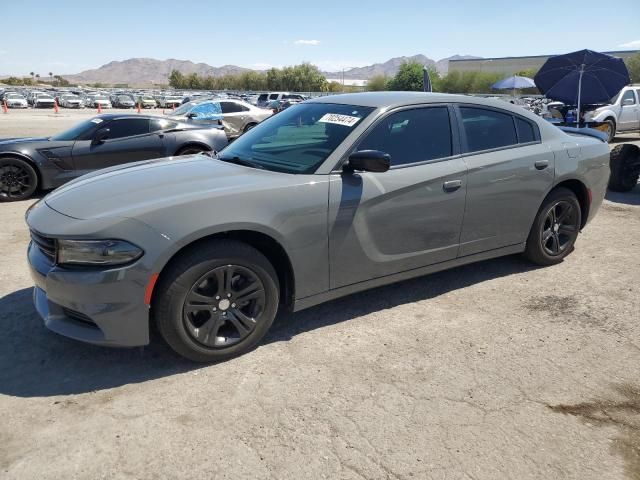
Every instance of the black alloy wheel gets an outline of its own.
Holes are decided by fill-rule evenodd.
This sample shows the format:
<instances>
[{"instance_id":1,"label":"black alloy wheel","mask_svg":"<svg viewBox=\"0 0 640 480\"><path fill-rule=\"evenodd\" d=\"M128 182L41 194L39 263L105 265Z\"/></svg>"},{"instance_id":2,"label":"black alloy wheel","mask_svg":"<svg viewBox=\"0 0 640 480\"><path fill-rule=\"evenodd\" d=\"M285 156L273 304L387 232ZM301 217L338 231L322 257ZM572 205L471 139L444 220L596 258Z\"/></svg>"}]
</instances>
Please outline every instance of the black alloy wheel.
<instances>
[{"instance_id":1,"label":"black alloy wheel","mask_svg":"<svg viewBox=\"0 0 640 480\"><path fill-rule=\"evenodd\" d=\"M532 262L536 264L545 266L559 263L572 252L582 225L582 209L574 192L564 187L557 187L547 195L537 213L526 242L524 256Z\"/></svg>"},{"instance_id":2,"label":"black alloy wheel","mask_svg":"<svg viewBox=\"0 0 640 480\"><path fill-rule=\"evenodd\" d=\"M185 327L196 342L207 348L225 348L243 340L253 331L265 311L265 288L257 274L249 268L238 265L226 265L215 268L201 276L191 288L186 297L183 308Z\"/></svg>"},{"instance_id":3,"label":"black alloy wheel","mask_svg":"<svg viewBox=\"0 0 640 480\"><path fill-rule=\"evenodd\" d=\"M152 302L152 318L163 338L173 350L192 361L203 362L213 362L227 360L250 350L255 347L268 331L278 311L280 295L278 276L272 264L262 253L251 246L238 241L226 239L216 239L197 243L176 256L163 271L154 292Z\"/></svg>"},{"instance_id":4,"label":"black alloy wheel","mask_svg":"<svg viewBox=\"0 0 640 480\"><path fill-rule=\"evenodd\" d=\"M555 203L548 209L544 223L542 224L541 241L542 247L549 256L556 256L562 254L574 242L579 230L579 224L577 223L579 218L573 205L566 201L562 200Z\"/></svg>"},{"instance_id":5,"label":"black alloy wheel","mask_svg":"<svg viewBox=\"0 0 640 480\"><path fill-rule=\"evenodd\" d=\"M28 198L37 189L37 176L33 167L23 160L12 158L0 159L0 201L16 201Z\"/></svg>"}]
</instances>

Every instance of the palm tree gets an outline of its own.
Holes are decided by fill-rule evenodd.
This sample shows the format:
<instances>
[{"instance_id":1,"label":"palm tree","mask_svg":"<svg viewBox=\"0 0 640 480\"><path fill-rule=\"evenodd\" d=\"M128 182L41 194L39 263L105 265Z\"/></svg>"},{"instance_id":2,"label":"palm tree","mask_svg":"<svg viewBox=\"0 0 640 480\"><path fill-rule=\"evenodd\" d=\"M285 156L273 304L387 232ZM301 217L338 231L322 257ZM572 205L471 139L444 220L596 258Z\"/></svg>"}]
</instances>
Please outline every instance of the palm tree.
<instances>
[{"instance_id":1,"label":"palm tree","mask_svg":"<svg viewBox=\"0 0 640 480\"><path fill-rule=\"evenodd\" d=\"M49 72L50 81L52 82L53 80L53 73L51 72Z\"/></svg>"},{"instance_id":2,"label":"palm tree","mask_svg":"<svg viewBox=\"0 0 640 480\"><path fill-rule=\"evenodd\" d=\"M36 74L35 77L35 78L39 80L40 76L40 74Z\"/></svg>"},{"instance_id":3,"label":"palm tree","mask_svg":"<svg viewBox=\"0 0 640 480\"><path fill-rule=\"evenodd\" d=\"M35 76L35 74L32 70L32 72L30 72L30 75L32 76L32 80Z\"/></svg>"}]
</instances>

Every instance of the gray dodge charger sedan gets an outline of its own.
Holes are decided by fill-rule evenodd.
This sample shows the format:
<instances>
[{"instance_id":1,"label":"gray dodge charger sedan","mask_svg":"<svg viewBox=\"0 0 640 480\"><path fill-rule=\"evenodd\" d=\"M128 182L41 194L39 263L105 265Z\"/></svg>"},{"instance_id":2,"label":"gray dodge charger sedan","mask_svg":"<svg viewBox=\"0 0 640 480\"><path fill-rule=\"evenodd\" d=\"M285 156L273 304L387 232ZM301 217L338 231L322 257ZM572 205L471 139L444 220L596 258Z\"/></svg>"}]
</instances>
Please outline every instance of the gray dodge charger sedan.
<instances>
[{"instance_id":1,"label":"gray dodge charger sedan","mask_svg":"<svg viewBox=\"0 0 640 480\"><path fill-rule=\"evenodd\" d=\"M609 174L609 148L602 140L584 134L568 134L516 106L485 99L452 95L389 92L337 95L295 105L256 126L214 157L200 155L144 161L88 174L56 190L30 208L26 217L32 236L27 256L35 283L34 302L47 327L63 335L101 345L128 346L147 345L152 321L173 350L194 361L220 361L250 350L265 335L279 309L299 310L354 292L493 257L521 253L538 265L559 263L572 249L580 230L594 217L603 199Z\"/></svg>"}]
</instances>

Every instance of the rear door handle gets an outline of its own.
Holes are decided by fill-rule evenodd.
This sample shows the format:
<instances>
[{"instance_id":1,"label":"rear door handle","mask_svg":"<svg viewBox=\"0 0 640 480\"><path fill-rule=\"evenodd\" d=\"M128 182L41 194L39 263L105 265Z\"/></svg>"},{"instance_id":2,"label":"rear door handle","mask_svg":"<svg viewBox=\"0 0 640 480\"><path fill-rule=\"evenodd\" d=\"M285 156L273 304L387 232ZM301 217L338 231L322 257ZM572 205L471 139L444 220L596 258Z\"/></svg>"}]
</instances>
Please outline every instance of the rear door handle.
<instances>
[{"instance_id":1,"label":"rear door handle","mask_svg":"<svg viewBox=\"0 0 640 480\"><path fill-rule=\"evenodd\" d=\"M462 180L450 180L452 181L447 181L443 183L443 189L448 192L452 192L458 189L462 186Z\"/></svg>"},{"instance_id":2,"label":"rear door handle","mask_svg":"<svg viewBox=\"0 0 640 480\"><path fill-rule=\"evenodd\" d=\"M549 163L549 161L547 160L538 160L540 161L536 161L534 165L537 170L542 170L548 167Z\"/></svg>"}]
</instances>

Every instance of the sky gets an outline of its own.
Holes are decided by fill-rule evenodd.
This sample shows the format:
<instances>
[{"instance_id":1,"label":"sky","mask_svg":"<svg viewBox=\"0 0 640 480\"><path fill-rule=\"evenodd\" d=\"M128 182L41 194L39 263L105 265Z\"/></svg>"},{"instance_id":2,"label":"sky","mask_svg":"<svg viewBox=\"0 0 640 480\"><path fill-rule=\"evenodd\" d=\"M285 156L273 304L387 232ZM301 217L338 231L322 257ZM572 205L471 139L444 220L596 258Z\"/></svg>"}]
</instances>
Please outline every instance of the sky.
<instances>
[{"instance_id":1,"label":"sky","mask_svg":"<svg viewBox=\"0 0 640 480\"><path fill-rule=\"evenodd\" d=\"M33 71L41 75L78 73L112 61L140 57L160 59L175 58L218 66L230 64L259 69L310 62L327 71L336 71L385 61L393 57L423 54L435 60L456 54L466 54L487 57L557 54L587 48L599 51L640 49L640 0L619 0L614 3L598 0L537 0L533 2L512 2L493 0L440 0L306 1L245 0L241 2L214 0L149 1L3 0L0 49L0 75L23 75Z\"/></svg>"}]
</instances>

